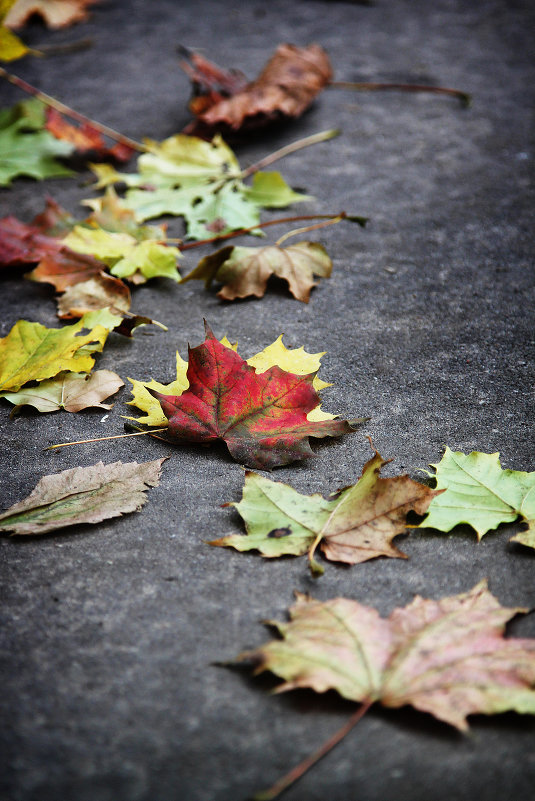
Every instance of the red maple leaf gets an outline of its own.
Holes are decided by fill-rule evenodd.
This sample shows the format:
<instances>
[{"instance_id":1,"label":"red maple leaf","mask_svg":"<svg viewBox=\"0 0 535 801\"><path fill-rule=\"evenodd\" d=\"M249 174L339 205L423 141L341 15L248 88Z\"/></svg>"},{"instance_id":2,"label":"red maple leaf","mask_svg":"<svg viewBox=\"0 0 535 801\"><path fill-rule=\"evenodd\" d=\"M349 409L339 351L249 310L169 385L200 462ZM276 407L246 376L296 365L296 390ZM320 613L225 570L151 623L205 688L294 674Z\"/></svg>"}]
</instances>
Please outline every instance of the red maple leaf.
<instances>
[{"instance_id":1,"label":"red maple leaf","mask_svg":"<svg viewBox=\"0 0 535 801\"><path fill-rule=\"evenodd\" d=\"M259 469L268 469L313 456L308 437L320 438L353 432L362 419L348 421L336 419L314 422L307 419L307 414L318 405L320 400L311 383L315 374L295 375L275 366L260 374L235 352L221 344L206 325L206 339L204 343L190 350L187 374L189 389L179 396L166 396L156 392L151 392L160 402L164 413L169 420L169 434L174 440L207 443L223 440L234 459L248 466Z\"/></svg>"}]
</instances>

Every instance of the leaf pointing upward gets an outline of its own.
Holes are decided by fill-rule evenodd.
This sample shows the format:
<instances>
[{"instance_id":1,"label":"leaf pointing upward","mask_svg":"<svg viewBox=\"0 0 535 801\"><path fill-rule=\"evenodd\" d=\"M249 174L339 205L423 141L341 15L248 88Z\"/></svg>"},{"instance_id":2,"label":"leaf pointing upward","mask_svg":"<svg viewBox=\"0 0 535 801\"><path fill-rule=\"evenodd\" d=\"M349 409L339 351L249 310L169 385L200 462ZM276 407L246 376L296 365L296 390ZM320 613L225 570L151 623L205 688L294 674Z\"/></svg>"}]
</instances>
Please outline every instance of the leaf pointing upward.
<instances>
[{"instance_id":1,"label":"leaf pointing upward","mask_svg":"<svg viewBox=\"0 0 535 801\"><path fill-rule=\"evenodd\" d=\"M154 391L152 393L161 403L164 414L169 420L169 433L172 438L181 441L212 443L218 440L224 441L234 459L254 468L267 469L313 456L308 440L309 436L319 437L336 436L354 431L355 425L362 421L325 420L316 422L307 419L307 413L319 405L319 398L312 385L314 374L300 376L285 372L275 365L260 375L235 352L219 342L207 326L205 343L190 349L187 376L190 388L179 396L166 396Z\"/></svg>"}]
</instances>

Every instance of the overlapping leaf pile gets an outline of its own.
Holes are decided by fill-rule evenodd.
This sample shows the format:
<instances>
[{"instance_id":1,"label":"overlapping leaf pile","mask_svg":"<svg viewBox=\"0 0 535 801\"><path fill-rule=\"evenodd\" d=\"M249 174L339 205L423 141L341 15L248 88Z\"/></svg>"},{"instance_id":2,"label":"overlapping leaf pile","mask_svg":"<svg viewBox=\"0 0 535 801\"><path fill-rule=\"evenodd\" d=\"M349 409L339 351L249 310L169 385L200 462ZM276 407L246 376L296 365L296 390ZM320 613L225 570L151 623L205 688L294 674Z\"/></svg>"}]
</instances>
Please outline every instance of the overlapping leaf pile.
<instances>
[{"instance_id":1,"label":"overlapping leaf pile","mask_svg":"<svg viewBox=\"0 0 535 801\"><path fill-rule=\"evenodd\" d=\"M4 397L18 407L29 404L41 411L53 411L62 407L69 411L78 411L89 406L98 405L110 395L115 393L123 384L119 376L109 371L97 371L87 383L83 375L91 372L95 362L94 354L101 351L110 332L116 326L121 324L121 318L113 315L107 310L87 314L75 324L58 329L50 329L38 323L19 320L6 337L0 340L0 397Z\"/></svg>"},{"instance_id":2,"label":"overlapping leaf pile","mask_svg":"<svg viewBox=\"0 0 535 801\"><path fill-rule=\"evenodd\" d=\"M235 154L218 134L211 142L183 134L178 134L160 142L147 139L145 143L147 151L138 158L138 173L119 173L107 164L93 167L98 179L97 189L123 182L128 187L123 204L133 211L140 222L167 214L185 217L188 238L201 240L218 234L222 235L236 229L253 228L260 222L260 209L264 207L283 208L295 202L307 200L306 196L293 191L278 172L270 173L257 172L251 187L243 182L244 175Z\"/></svg>"}]
</instances>

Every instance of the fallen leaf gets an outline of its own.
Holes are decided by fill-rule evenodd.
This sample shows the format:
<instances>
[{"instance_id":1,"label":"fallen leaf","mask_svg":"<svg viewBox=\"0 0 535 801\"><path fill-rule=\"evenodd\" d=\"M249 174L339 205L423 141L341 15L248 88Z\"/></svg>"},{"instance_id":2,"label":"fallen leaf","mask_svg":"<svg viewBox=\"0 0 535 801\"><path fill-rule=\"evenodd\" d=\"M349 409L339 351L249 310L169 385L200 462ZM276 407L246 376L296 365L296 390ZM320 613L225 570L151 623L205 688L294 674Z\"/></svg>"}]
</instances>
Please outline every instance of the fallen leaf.
<instances>
[{"instance_id":1,"label":"fallen leaf","mask_svg":"<svg viewBox=\"0 0 535 801\"><path fill-rule=\"evenodd\" d=\"M523 714L535 714L535 639L504 638L505 623L526 609L502 607L487 589L485 580L468 592L436 601L416 597L407 607L395 609L387 619L381 618L376 610L346 598L336 598L322 603L300 594L291 610L289 623L272 623L282 637L240 657L257 663L256 673L268 670L284 679L277 692L306 687L321 693L333 688L344 698L365 704L380 702L386 707L397 708L409 704L463 731L468 730L467 715L479 713L490 715L511 710Z\"/></svg>"},{"instance_id":2,"label":"fallen leaf","mask_svg":"<svg viewBox=\"0 0 535 801\"><path fill-rule=\"evenodd\" d=\"M105 409L111 409L113 404L107 404L101 403L125 384L117 374L107 370L100 370L91 374L75 373L69 372L59 375L55 378L41 382L38 386L25 388L16 393L1 393L0 397L3 397L15 406L12 415L25 405L31 405L40 412L51 412L63 409L68 412L77 412L90 407L99 407Z\"/></svg>"},{"instance_id":3,"label":"fallen leaf","mask_svg":"<svg viewBox=\"0 0 535 801\"><path fill-rule=\"evenodd\" d=\"M62 114L53 108L48 108L46 112L46 128L56 139L67 142L73 145L79 156L96 160L112 159L119 162L127 162L133 156L136 151L124 143L117 143L112 146L108 146L99 131L86 121L76 126L66 120Z\"/></svg>"},{"instance_id":4,"label":"fallen leaf","mask_svg":"<svg viewBox=\"0 0 535 801\"><path fill-rule=\"evenodd\" d=\"M0 112L0 186L9 186L13 178L23 175L39 180L51 177L72 176L72 171L56 160L59 157L68 157L75 151L71 143L59 141L44 129L45 118L44 105L34 98Z\"/></svg>"},{"instance_id":5,"label":"fallen leaf","mask_svg":"<svg viewBox=\"0 0 535 801\"><path fill-rule=\"evenodd\" d=\"M122 315L129 311L131 303L130 289L119 279L101 272L94 277L66 288L63 294L57 299L58 315L59 319L76 319L91 311L108 308L115 314Z\"/></svg>"},{"instance_id":6,"label":"fallen leaf","mask_svg":"<svg viewBox=\"0 0 535 801\"><path fill-rule=\"evenodd\" d=\"M78 224L63 240L63 244L71 250L94 257L108 265L113 276L127 278L138 284L155 277L166 277L176 281L180 279L176 264L180 251L175 247L165 245L156 240L150 239L139 241L130 234L122 232L110 232L101 227L89 228Z\"/></svg>"},{"instance_id":7,"label":"fallen leaf","mask_svg":"<svg viewBox=\"0 0 535 801\"><path fill-rule=\"evenodd\" d=\"M187 377L189 384L188 390L179 396L167 396L152 390L169 422L169 437L178 441L210 443L223 440L233 458L251 467L267 469L313 456L308 440L310 436L322 438L353 432L361 420L325 420L317 422L309 421L305 415L318 405L319 397L312 386L313 375L299 376L285 372L276 366L259 375L237 353L218 342L207 326L205 343L189 350Z\"/></svg>"},{"instance_id":8,"label":"fallen leaf","mask_svg":"<svg viewBox=\"0 0 535 801\"><path fill-rule=\"evenodd\" d=\"M321 244L304 241L285 247L274 245L255 248L249 247L227 246L201 260L196 268L182 280L203 280L208 288L214 280L223 284L223 288L218 292L218 296L226 300L233 300L250 296L263 297L267 286L268 279L273 275L286 281L293 297L308 304L311 288L317 285L312 276L329 277L332 269L332 262Z\"/></svg>"},{"instance_id":9,"label":"fallen leaf","mask_svg":"<svg viewBox=\"0 0 535 801\"><path fill-rule=\"evenodd\" d=\"M258 172L253 174L252 181L252 186L246 188L246 197L258 205L267 208L284 208L295 202L300 202L312 200L312 197L295 191L290 187L282 177L281 173L277 171L271 172Z\"/></svg>"},{"instance_id":10,"label":"fallen leaf","mask_svg":"<svg viewBox=\"0 0 535 801\"><path fill-rule=\"evenodd\" d=\"M178 134L160 142L145 140L147 151L138 158L138 173L121 173L106 165L96 165L92 167L99 180L94 188L104 188L116 183L125 183L128 188L123 205L134 211L137 220L142 221L168 214L184 217L187 225L187 237L200 239L242 228L252 228L259 223L259 210L266 200L269 207L282 207L308 197L292 191L279 174L266 174L257 173L251 188L243 183L239 162L233 152L219 135L210 142L183 134ZM90 199L87 205L94 205Z\"/></svg>"},{"instance_id":11,"label":"fallen leaf","mask_svg":"<svg viewBox=\"0 0 535 801\"><path fill-rule=\"evenodd\" d=\"M289 349L282 343L282 333L275 342L247 360L248 365L255 368L258 375L276 365L286 372L302 375L314 374L312 385L317 392L332 385L319 378L317 374L321 365L320 361L325 352L312 354L307 352L303 348ZM176 378L171 383L164 385L153 379L147 382L129 378L132 385L132 399L127 403L146 413L144 417L129 417L125 418L143 424L161 427L167 426L168 422L159 402L148 390L155 390L164 395L181 395L188 387L187 371L188 363L176 352ZM322 411L319 405L307 414L308 421L334 419L334 415ZM230 343L224 336L220 341L223 346L236 350L237 346Z\"/></svg>"},{"instance_id":12,"label":"fallen leaf","mask_svg":"<svg viewBox=\"0 0 535 801\"><path fill-rule=\"evenodd\" d=\"M37 228L43 233L52 237L61 237L67 234L78 222L69 212L58 204L52 197L48 196L45 200L45 209L33 219L32 225Z\"/></svg>"},{"instance_id":13,"label":"fallen leaf","mask_svg":"<svg viewBox=\"0 0 535 801\"><path fill-rule=\"evenodd\" d=\"M90 372L94 364L93 354L101 351L110 331L121 322L121 318L106 311L89 313L75 324L58 329L50 329L40 324L23 320L18 321L6 337L0 339L0 390L16 392L25 384L31 381L42 381L66 370L77 372ZM85 335L81 332L89 329Z\"/></svg>"},{"instance_id":14,"label":"fallen leaf","mask_svg":"<svg viewBox=\"0 0 535 801\"><path fill-rule=\"evenodd\" d=\"M46 235L37 226L24 224L12 215L0 219L0 264L7 266L35 263L50 254L59 252L61 246L56 238Z\"/></svg>"},{"instance_id":15,"label":"fallen leaf","mask_svg":"<svg viewBox=\"0 0 535 801\"><path fill-rule=\"evenodd\" d=\"M227 504L235 507L245 521L248 536L232 535L212 541L210 545L232 547L240 551L257 550L266 557L309 554L310 566L314 573L323 573L323 569L314 559L315 548L319 545L328 560L356 564L381 556L406 558L402 552L392 545L392 539L405 531L407 514L410 510L423 515L435 493L426 486L413 481L406 475L389 478L380 478L380 470L386 463L376 451L374 456L364 466L362 476L357 483L338 492L328 500L318 493L310 496L300 494L290 486L250 472L246 473L242 499L239 503Z\"/></svg>"},{"instance_id":16,"label":"fallen leaf","mask_svg":"<svg viewBox=\"0 0 535 801\"><path fill-rule=\"evenodd\" d=\"M36 268L30 272L25 274L25 278L33 281L53 284L58 292L64 292L70 287L98 278L106 267L104 263L90 256L77 253L65 247L61 247L56 253L51 253L43 257Z\"/></svg>"},{"instance_id":17,"label":"fallen leaf","mask_svg":"<svg viewBox=\"0 0 535 801\"><path fill-rule=\"evenodd\" d=\"M29 497L14 505L0 516L0 531L10 531L17 535L41 534L67 526L83 523L96 523L106 519L139 510L146 502L145 490L158 485L164 458L156 460L139 464L117 462L105 465L101 462L89 467L78 467L41 478Z\"/></svg>"},{"instance_id":18,"label":"fallen leaf","mask_svg":"<svg viewBox=\"0 0 535 801\"><path fill-rule=\"evenodd\" d=\"M233 85L227 72L197 55L193 68L186 69L194 85L194 98L189 107L197 119L186 129L187 133L204 134L218 130L234 132L259 128L281 120L298 117L306 110L332 77L332 69L326 52L317 43L302 48L289 44L281 44L267 63L257 79L244 86L238 81ZM218 82L221 92L213 91Z\"/></svg>"},{"instance_id":19,"label":"fallen leaf","mask_svg":"<svg viewBox=\"0 0 535 801\"><path fill-rule=\"evenodd\" d=\"M17 0L0 0L0 61L6 62L16 60L24 56L29 52L29 48L14 34L6 26L6 19Z\"/></svg>"},{"instance_id":20,"label":"fallen leaf","mask_svg":"<svg viewBox=\"0 0 535 801\"><path fill-rule=\"evenodd\" d=\"M16 29L25 25L33 15L39 16L48 27L54 29L62 28L88 19L87 7L100 0L16 0L4 21L7 26Z\"/></svg>"},{"instance_id":21,"label":"fallen leaf","mask_svg":"<svg viewBox=\"0 0 535 801\"><path fill-rule=\"evenodd\" d=\"M428 527L447 532L459 524L466 524L475 529L479 541L489 531L496 528L502 523L512 523L520 516L528 525L528 530L518 534L511 539L535 548L535 472L530 473L500 468L499 453L487 454L476 451L466 455L461 452L454 452L447 447L440 463L431 466L436 469L437 488L445 491L430 504L428 516L420 523L420 527Z\"/></svg>"}]
</instances>

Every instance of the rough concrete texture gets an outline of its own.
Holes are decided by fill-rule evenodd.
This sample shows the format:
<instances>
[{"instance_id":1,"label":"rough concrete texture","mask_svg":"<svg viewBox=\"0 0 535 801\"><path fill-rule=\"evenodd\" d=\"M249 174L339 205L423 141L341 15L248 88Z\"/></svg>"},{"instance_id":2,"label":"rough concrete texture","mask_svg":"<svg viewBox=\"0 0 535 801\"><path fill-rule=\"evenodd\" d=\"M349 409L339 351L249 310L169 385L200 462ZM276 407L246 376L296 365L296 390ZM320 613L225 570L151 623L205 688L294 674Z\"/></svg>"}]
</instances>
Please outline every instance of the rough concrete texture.
<instances>
[{"instance_id":1,"label":"rough concrete texture","mask_svg":"<svg viewBox=\"0 0 535 801\"><path fill-rule=\"evenodd\" d=\"M382 455L395 459L385 474L417 470L439 460L443 449L501 451L503 467L535 470L532 430L533 294L533 8L531 1L380 0L370 5L319 0L153 2L108 0L94 7L88 24L54 34L34 23L25 36L32 46L92 38L92 49L14 64L12 70L81 111L132 136L161 139L182 129L187 121L188 80L177 67L176 45L181 42L254 77L279 42L319 42L330 52L337 79L439 83L473 93L470 110L442 96L327 90L302 119L238 147L244 166L294 139L335 126L341 137L288 157L277 165L289 183L316 197L298 208L303 213L347 211L370 217L366 231L345 223L318 234L335 261L332 279L322 281L305 307L276 285L262 299L226 304L194 281L181 287L161 279L134 291L133 309L167 323L170 331L140 329L131 341L112 335L97 364L124 377L172 379L175 350L203 341L203 316L218 336L228 335L248 357L284 333L286 345L326 352L321 373L335 385L324 393L324 408L344 416L371 415L364 432L314 446L318 458L277 471L274 475L302 492L328 492L355 481L371 451L363 433L369 433ZM484 576L503 605L534 606L534 553L508 541L520 526L504 526L478 544L472 530L462 526L447 535L421 530L397 541L410 557L407 561L378 559L350 569L327 563L324 577L313 581L303 559L270 560L207 546L204 541L242 528L236 513L220 504L239 499L244 474L223 449L171 446L141 437L44 452L50 443L121 433L129 392L125 387L109 415L96 411L42 415L29 411L10 421L8 403L1 402L3 508L25 497L42 475L100 460L143 461L170 454L161 483L140 513L43 537L1 539L2 575L2 800L17 801L240 801L268 784L315 749L347 720L354 707L330 693L320 696L304 691L272 697L273 682L214 665L268 639L262 619L282 619L296 589L323 599L345 594L386 613L419 594L434 598L466 591ZM535 721L512 714L473 718L468 737L410 709L376 710L371 711L343 743L286 794L288 801L420 801L527 800L533 798ZM39 183L20 179L0 194L1 214L14 213L27 222L42 209L46 193L80 216L79 200L92 195L86 171L78 177ZM8 270L0 282L1 336L21 318L58 326L51 290ZM527 615L509 627L514 635L535 636L535 618ZM0 86L3 107L22 99L15 87ZM197 263L193 250L184 261L185 272ZM170 220L170 233L181 235L181 221Z\"/></svg>"}]
</instances>

